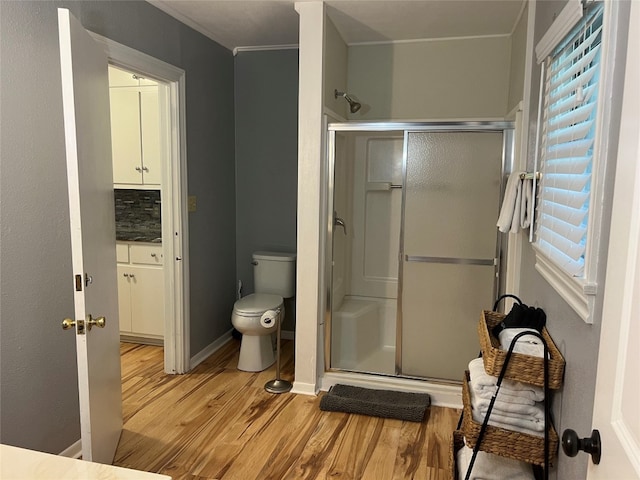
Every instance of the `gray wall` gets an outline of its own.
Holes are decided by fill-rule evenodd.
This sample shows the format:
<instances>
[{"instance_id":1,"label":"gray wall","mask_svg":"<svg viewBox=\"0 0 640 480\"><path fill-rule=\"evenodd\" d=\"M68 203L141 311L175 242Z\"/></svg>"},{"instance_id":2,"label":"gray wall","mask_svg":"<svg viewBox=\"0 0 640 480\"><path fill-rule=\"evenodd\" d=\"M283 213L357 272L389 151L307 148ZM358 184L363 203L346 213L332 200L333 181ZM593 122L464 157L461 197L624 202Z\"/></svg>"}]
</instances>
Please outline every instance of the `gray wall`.
<instances>
[{"instance_id":1,"label":"gray wall","mask_svg":"<svg viewBox=\"0 0 640 480\"><path fill-rule=\"evenodd\" d=\"M521 273L521 297L525 303L534 304L543 308L547 315L547 329L566 360L565 379L563 387L553 398L554 425L560 436L567 427L576 430L581 437L588 436L592 428L591 421L592 417L604 288L611 205L621 102L619 95L612 99L612 121L609 126L612 143L608 156L605 195L603 199L604 211L601 248L598 254L602 262L599 266L597 282L599 291L596 301L593 325L586 324L535 269L535 257L532 247L524 239ZM573 458L566 457L560 449L557 466L552 473L553 478L564 479L585 479L589 457L583 454ZM564 2L545 1L536 3L535 44L543 36L557 14L563 9ZM530 144L535 139L540 71L538 66L534 65L531 81ZM529 169L533 168L533 145L529 146ZM621 93L622 87L618 86L612 90ZM616 71L620 83L623 75ZM617 64L625 65L623 60Z\"/></svg>"},{"instance_id":2,"label":"gray wall","mask_svg":"<svg viewBox=\"0 0 640 480\"><path fill-rule=\"evenodd\" d=\"M143 1L114 2L4 1L0 3L1 106L0 111L1 171L0 207L1 217L0 285L1 291L0 350L0 442L58 454L80 438L74 335L61 330L60 321L73 313L72 278L57 25L57 6L67 7L88 29L187 70L187 138L189 193L198 196L198 211L190 215L191 287L191 351L195 354L230 328L229 316L234 300L235 256L233 90L233 54Z\"/></svg>"},{"instance_id":3,"label":"gray wall","mask_svg":"<svg viewBox=\"0 0 640 480\"><path fill-rule=\"evenodd\" d=\"M243 296L254 291L251 253L259 250L296 252L297 161L298 49L284 50L240 52L235 58L236 182L236 277L243 282ZM286 305L287 315L284 325L285 330L294 330L291 321L295 309Z\"/></svg>"}]
</instances>

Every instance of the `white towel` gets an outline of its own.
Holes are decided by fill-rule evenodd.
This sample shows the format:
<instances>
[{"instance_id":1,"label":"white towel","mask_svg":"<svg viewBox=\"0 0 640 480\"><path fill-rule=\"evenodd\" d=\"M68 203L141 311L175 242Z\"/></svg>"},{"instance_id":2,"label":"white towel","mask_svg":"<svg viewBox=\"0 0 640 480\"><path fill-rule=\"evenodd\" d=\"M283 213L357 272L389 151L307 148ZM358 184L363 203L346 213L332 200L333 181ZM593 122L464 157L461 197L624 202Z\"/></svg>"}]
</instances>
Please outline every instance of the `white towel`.
<instances>
[{"instance_id":1,"label":"white towel","mask_svg":"<svg viewBox=\"0 0 640 480\"><path fill-rule=\"evenodd\" d=\"M522 185L523 181L518 174L518 181L516 185L516 199L515 199L513 216L510 230L508 231L511 233L517 233L520 229L520 215L522 200Z\"/></svg>"},{"instance_id":2,"label":"white towel","mask_svg":"<svg viewBox=\"0 0 640 480\"><path fill-rule=\"evenodd\" d=\"M520 403L533 405L536 402L544 401L544 392L543 388L537 386L514 381L504 378L497 399L508 401L513 401L512 397L516 397L523 400ZM496 390L497 377L492 376L487 374L484 368L484 363L482 358L476 358L469 363L470 381L470 386L473 385L473 389L477 394L483 398L491 398Z\"/></svg>"},{"instance_id":3,"label":"white towel","mask_svg":"<svg viewBox=\"0 0 640 480\"><path fill-rule=\"evenodd\" d=\"M524 229L528 228L531 224L532 217L533 213L533 179L524 179L522 182L522 196L520 206L520 227Z\"/></svg>"},{"instance_id":4,"label":"white towel","mask_svg":"<svg viewBox=\"0 0 640 480\"><path fill-rule=\"evenodd\" d=\"M524 335L518 339L512 352L543 358L544 356L544 346L541 340L537 337L533 335ZM516 335L523 332L537 332L533 329L523 328L504 328L499 334L501 349L507 351Z\"/></svg>"},{"instance_id":5,"label":"white towel","mask_svg":"<svg viewBox=\"0 0 640 480\"><path fill-rule=\"evenodd\" d=\"M492 416L494 413L502 416L518 418L523 416L532 418L538 421L544 421L544 411L543 404L538 402L533 405L526 405L515 403L510 403L496 399L492 412ZM475 401L475 407L484 415L488 410L490 404L490 400L476 395L474 391Z\"/></svg>"},{"instance_id":6,"label":"white towel","mask_svg":"<svg viewBox=\"0 0 640 480\"><path fill-rule=\"evenodd\" d=\"M514 221L514 218L518 218L520 205L519 202L516 211L516 202L519 188L521 188L521 180L520 178L521 172L513 172L508 178L506 186L502 205L497 224L500 232L505 233L512 229Z\"/></svg>"},{"instance_id":7,"label":"white towel","mask_svg":"<svg viewBox=\"0 0 640 480\"><path fill-rule=\"evenodd\" d=\"M534 479L531 465L523 462L481 451L478 451L470 477L473 480L530 480ZM465 445L456 454L456 461L458 472L458 479L464 480L473 454L473 450Z\"/></svg>"},{"instance_id":8,"label":"white towel","mask_svg":"<svg viewBox=\"0 0 640 480\"><path fill-rule=\"evenodd\" d=\"M497 427L537 436L544 436L544 417L541 421L533 417L521 415L519 416L507 416L496 412L494 408L489 417L488 424ZM483 414L478 406L478 399L471 388L469 389L473 420L479 424L483 424L486 414L486 408Z\"/></svg>"}]
</instances>

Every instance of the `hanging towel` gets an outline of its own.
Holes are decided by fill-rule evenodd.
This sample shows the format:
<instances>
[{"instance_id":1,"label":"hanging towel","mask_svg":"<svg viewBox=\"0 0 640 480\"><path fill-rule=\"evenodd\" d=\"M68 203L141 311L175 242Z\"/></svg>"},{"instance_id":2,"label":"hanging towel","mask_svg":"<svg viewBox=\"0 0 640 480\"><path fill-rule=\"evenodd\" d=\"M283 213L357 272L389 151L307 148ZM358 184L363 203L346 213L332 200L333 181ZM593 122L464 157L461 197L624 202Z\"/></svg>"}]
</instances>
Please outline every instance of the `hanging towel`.
<instances>
[{"instance_id":1,"label":"hanging towel","mask_svg":"<svg viewBox=\"0 0 640 480\"><path fill-rule=\"evenodd\" d=\"M531 225L533 212L533 178L522 180L522 196L520 206L520 227L524 229L528 228Z\"/></svg>"},{"instance_id":2,"label":"hanging towel","mask_svg":"<svg viewBox=\"0 0 640 480\"><path fill-rule=\"evenodd\" d=\"M504 378L497 398L506 401L515 401L510 397L517 397L521 404L525 402L532 405L536 402L544 401L544 392L543 388L537 386L514 381ZM470 385L479 396L490 399L494 394L496 389L497 377L488 375L484 369L483 358L476 358L469 363L470 381Z\"/></svg>"},{"instance_id":3,"label":"hanging towel","mask_svg":"<svg viewBox=\"0 0 640 480\"><path fill-rule=\"evenodd\" d=\"M516 184L516 199L515 199L513 216L511 226L509 232L512 233L518 233L520 229L520 215L522 200L522 189L523 181L520 177L520 175L518 175L519 180Z\"/></svg>"},{"instance_id":4,"label":"hanging towel","mask_svg":"<svg viewBox=\"0 0 640 480\"><path fill-rule=\"evenodd\" d=\"M513 172L508 178L501 209L497 223L500 232L505 233L509 231L513 228L514 218L517 218L516 223L519 223L520 202L518 204L516 210L516 202L518 198L518 192L521 188L522 183L520 178L521 172Z\"/></svg>"},{"instance_id":5,"label":"hanging towel","mask_svg":"<svg viewBox=\"0 0 640 480\"><path fill-rule=\"evenodd\" d=\"M478 451L470 477L471 480L534 480L531 464L481 451ZM456 461L459 479L464 479L473 454L473 450L467 446L465 441L465 445L456 453Z\"/></svg>"}]
</instances>

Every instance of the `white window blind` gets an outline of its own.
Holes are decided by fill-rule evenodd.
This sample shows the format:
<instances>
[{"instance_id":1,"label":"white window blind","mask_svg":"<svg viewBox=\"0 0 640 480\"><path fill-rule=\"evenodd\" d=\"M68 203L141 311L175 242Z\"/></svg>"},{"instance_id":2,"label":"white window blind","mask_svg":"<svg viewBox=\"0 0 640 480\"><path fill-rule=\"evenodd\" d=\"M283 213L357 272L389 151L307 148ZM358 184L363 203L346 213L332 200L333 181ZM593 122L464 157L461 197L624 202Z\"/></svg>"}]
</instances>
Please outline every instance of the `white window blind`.
<instances>
[{"instance_id":1,"label":"white window blind","mask_svg":"<svg viewBox=\"0 0 640 480\"><path fill-rule=\"evenodd\" d=\"M600 70L603 12L603 5L597 5L578 24L556 48L547 60L543 108L541 144L541 166L542 176L537 214L536 245L541 252L568 275L579 278L584 276L585 254L589 213L590 194Z\"/></svg>"}]
</instances>

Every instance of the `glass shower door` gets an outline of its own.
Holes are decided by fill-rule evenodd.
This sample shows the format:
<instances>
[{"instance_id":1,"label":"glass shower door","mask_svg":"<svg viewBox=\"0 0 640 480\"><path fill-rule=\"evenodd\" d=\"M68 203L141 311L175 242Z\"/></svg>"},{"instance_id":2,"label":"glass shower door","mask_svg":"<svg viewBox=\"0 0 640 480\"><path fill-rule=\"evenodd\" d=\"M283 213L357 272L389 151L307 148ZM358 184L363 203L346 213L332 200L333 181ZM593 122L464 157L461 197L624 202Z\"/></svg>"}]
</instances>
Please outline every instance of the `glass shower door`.
<instances>
[{"instance_id":1,"label":"glass shower door","mask_svg":"<svg viewBox=\"0 0 640 480\"><path fill-rule=\"evenodd\" d=\"M503 132L407 132L402 258L401 343L398 358L402 375L447 380L460 380L470 360L477 356L479 349L476 328L481 310L492 307L496 281L496 222L498 214L503 150Z\"/></svg>"}]
</instances>

